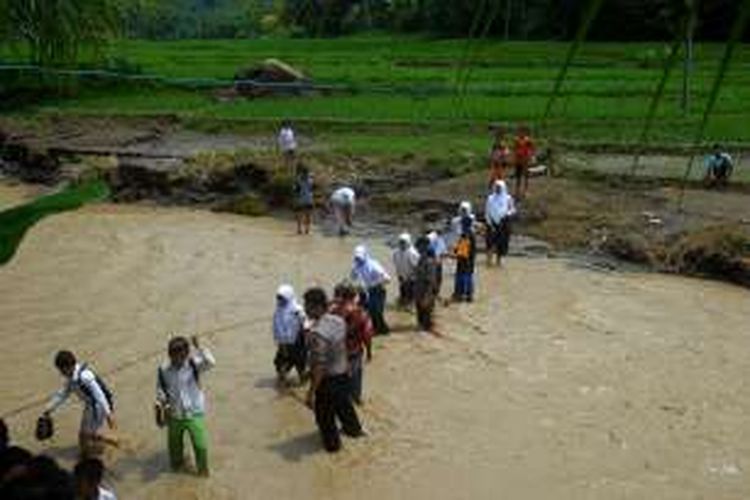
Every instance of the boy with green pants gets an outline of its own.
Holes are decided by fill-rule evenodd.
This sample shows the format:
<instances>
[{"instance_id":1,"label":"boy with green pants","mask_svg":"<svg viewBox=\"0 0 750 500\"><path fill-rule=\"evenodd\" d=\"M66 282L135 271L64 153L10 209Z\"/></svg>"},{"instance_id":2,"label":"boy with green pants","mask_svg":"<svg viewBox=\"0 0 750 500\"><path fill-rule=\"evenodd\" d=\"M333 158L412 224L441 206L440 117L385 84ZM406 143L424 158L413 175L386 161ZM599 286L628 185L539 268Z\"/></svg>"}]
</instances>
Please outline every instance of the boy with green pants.
<instances>
[{"instance_id":1,"label":"boy with green pants","mask_svg":"<svg viewBox=\"0 0 750 500\"><path fill-rule=\"evenodd\" d=\"M201 374L215 366L215 360L209 350L201 347L196 336L191 339L196 352L191 353L190 345L185 337L174 337L168 345L169 362L159 367L157 375L157 423L168 426L168 446L171 466L173 470L180 470L184 467L183 439L186 431L189 435L193 447L198 474L208 475L207 435L204 418L205 410L205 398L200 383Z\"/></svg>"}]
</instances>

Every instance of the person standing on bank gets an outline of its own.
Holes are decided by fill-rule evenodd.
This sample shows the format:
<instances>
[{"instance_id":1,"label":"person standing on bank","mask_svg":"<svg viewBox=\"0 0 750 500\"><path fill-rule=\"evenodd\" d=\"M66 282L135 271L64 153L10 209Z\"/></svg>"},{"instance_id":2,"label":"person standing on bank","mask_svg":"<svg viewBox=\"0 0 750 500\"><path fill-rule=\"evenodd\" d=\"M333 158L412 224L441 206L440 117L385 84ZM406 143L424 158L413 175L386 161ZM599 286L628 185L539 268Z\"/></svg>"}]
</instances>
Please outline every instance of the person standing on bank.
<instances>
[{"instance_id":1,"label":"person standing on bank","mask_svg":"<svg viewBox=\"0 0 750 500\"><path fill-rule=\"evenodd\" d=\"M412 244L411 237L408 233L402 233L399 237L396 250L394 252L392 257L399 283L399 292L398 305L403 308L408 308L413 305L414 297L413 293L415 273L420 256Z\"/></svg>"},{"instance_id":2,"label":"person standing on bank","mask_svg":"<svg viewBox=\"0 0 750 500\"><path fill-rule=\"evenodd\" d=\"M208 476L209 472L208 464L207 435L205 424L205 396L201 387L201 378L204 373L215 366L215 359L209 350L200 346L197 337L193 336L191 340L196 353L191 353L190 345L185 337L180 336L171 339L168 344L169 362L160 366L157 371L156 397L157 401L157 423L161 426L166 424L168 432L168 446L171 469L177 472L184 468L183 438L185 431L189 434L193 447L197 471L200 475Z\"/></svg>"},{"instance_id":3,"label":"person standing on bank","mask_svg":"<svg viewBox=\"0 0 750 500\"><path fill-rule=\"evenodd\" d=\"M485 209L487 259L488 266L492 266L492 258L494 253L497 264L500 267L502 257L507 256L511 229L510 218L514 215L515 209L513 197L508 192L506 184L503 180L497 180L492 187L492 191L487 197Z\"/></svg>"},{"instance_id":4,"label":"person standing on bank","mask_svg":"<svg viewBox=\"0 0 750 500\"><path fill-rule=\"evenodd\" d=\"M116 428L114 414L112 393L106 385L86 363L79 363L72 352L65 350L57 352L53 363L66 380L62 389L55 393L46 408L43 415L46 419L67 400L73 392L85 404L79 431L79 450L82 458L95 457L101 450L97 447L102 443L117 444L115 440L105 437L102 433L105 423L112 429Z\"/></svg>"},{"instance_id":5,"label":"person standing on bank","mask_svg":"<svg viewBox=\"0 0 750 500\"><path fill-rule=\"evenodd\" d=\"M284 120L282 123L278 133L277 142L278 148L282 156L283 164L286 172L293 177L295 176L295 172L297 152L297 142L295 133L292 124L289 120Z\"/></svg>"},{"instance_id":6,"label":"person standing on bank","mask_svg":"<svg viewBox=\"0 0 750 500\"><path fill-rule=\"evenodd\" d=\"M310 345L311 381L305 402L315 413L315 418L325 449L329 452L335 452L341 449L341 440L336 419L340 421L343 433L356 439L365 435L352 402L346 342L346 324L343 318L328 312L328 300L325 291L319 288L311 288L304 295L304 306L307 316L311 321L310 330Z\"/></svg>"},{"instance_id":7,"label":"person standing on bank","mask_svg":"<svg viewBox=\"0 0 750 500\"><path fill-rule=\"evenodd\" d=\"M386 285L390 282L391 278L380 263L369 255L367 248L363 244L355 247L353 265L350 277L356 284L361 285L365 292L366 308L370 316L377 335L386 335L390 332L384 317L384 311L387 298Z\"/></svg>"}]
</instances>

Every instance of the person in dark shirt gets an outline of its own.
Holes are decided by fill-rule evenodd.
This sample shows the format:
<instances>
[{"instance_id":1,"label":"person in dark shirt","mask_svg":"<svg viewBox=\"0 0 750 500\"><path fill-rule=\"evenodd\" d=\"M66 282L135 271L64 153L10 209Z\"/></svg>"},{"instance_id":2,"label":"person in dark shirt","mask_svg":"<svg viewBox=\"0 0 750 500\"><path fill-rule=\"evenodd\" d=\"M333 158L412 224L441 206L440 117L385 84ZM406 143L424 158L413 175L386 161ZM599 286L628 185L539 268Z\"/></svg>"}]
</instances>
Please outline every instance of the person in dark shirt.
<instances>
[{"instance_id":1,"label":"person in dark shirt","mask_svg":"<svg viewBox=\"0 0 750 500\"><path fill-rule=\"evenodd\" d=\"M417 321L420 328L424 331L432 332L433 328L433 313L438 291L438 266L437 261L431 248L430 240L425 236L418 238L416 244L416 248L420 255L415 274L414 293L416 307Z\"/></svg>"}]
</instances>

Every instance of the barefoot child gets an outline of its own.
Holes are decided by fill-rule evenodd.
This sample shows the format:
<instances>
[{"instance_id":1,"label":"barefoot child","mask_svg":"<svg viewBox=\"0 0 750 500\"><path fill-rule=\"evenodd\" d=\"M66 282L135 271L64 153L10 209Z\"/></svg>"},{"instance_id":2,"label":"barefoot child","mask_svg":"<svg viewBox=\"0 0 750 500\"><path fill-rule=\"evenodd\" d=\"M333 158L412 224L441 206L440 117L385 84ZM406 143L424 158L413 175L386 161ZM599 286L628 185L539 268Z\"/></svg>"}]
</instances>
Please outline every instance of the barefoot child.
<instances>
[{"instance_id":1,"label":"barefoot child","mask_svg":"<svg viewBox=\"0 0 750 500\"><path fill-rule=\"evenodd\" d=\"M530 135L530 131L528 127L524 126L519 126L514 145L515 175L515 196L518 200L522 200L527 193L530 169L535 153L535 147Z\"/></svg>"},{"instance_id":2,"label":"barefoot child","mask_svg":"<svg viewBox=\"0 0 750 500\"><path fill-rule=\"evenodd\" d=\"M411 237L409 233L402 233L399 237L396 250L393 252L392 259L399 283L399 292L398 305L403 308L410 308L413 304L414 299L413 295L414 281L414 276L419 258L419 254L412 244Z\"/></svg>"},{"instance_id":3,"label":"barefoot child","mask_svg":"<svg viewBox=\"0 0 750 500\"><path fill-rule=\"evenodd\" d=\"M313 206L313 182L312 177L306 166L300 166L295 182L295 190L297 197L295 208L296 213L298 234L309 234L311 225Z\"/></svg>"},{"instance_id":4,"label":"barefoot child","mask_svg":"<svg viewBox=\"0 0 750 500\"><path fill-rule=\"evenodd\" d=\"M277 345L277 351L274 362L280 384L286 383L286 376L291 369L295 368L299 378L300 384L304 383L307 360L307 349L303 333L305 318L302 306L297 302L293 288L289 285L283 285L278 288L276 299L276 308L273 318L273 331L274 339Z\"/></svg>"},{"instance_id":5,"label":"barefoot child","mask_svg":"<svg viewBox=\"0 0 750 500\"><path fill-rule=\"evenodd\" d=\"M56 393L48 404L44 414L47 418L68 399L71 393L75 393L78 398L84 403L84 410L82 416L79 433L79 446L81 457L85 458L99 454L101 450L99 446L103 443L118 444L115 440L105 437L102 433L105 423L112 429L116 428L114 416L112 392L86 363L79 363L72 352L65 350L57 352L53 363L66 380L62 389Z\"/></svg>"},{"instance_id":6,"label":"barefoot child","mask_svg":"<svg viewBox=\"0 0 750 500\"><path fill-rule=\"evenodd\" d=\"M429 332L433 331L433 314L435 303L437 296L437 262L430 247L430 241L426 236L422 236L417 241L416 246L420 256L416 269L414 291L417 319L419 327L424 331Z\"/></svg>"},{"instance_id":7,"label":"barefoot child","mask_svg":"<svg viewBox=\"0 0 750 500\"><path fill-rule=\"evenodd\" d=\"M198 474L207 476L209 472L208 466L207 435L204 418L205 412L205 397L201 387L202 374L215 366L215 360L209 350L201 347L197 337L192 337L192 343L196 352L192 353L187 338L179 336L171 339L168 344L169 362L160 366L157 371L157 383L156 390L157 406L163 408L168 432L168 445L171 469L178 471L184 467L183 440L185 431L189 434L192 443Z\"/></svg>"}]
</instances>

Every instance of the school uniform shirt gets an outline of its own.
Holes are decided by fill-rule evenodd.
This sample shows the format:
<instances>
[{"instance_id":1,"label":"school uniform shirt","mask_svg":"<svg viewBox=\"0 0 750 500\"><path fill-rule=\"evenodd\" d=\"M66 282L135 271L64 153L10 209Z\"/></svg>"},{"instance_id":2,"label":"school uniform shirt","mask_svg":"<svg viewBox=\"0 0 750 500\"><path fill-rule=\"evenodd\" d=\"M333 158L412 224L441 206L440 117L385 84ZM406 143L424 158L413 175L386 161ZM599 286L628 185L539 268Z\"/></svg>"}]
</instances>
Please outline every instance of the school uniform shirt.
<instances>
[{"instance_id":1,"label":"school uniform shirt","mask_svg":"<svg viewBox=\"0 0 750 500\"><path fill-rule=\"evenodd\" d=\"M297 144L294 131L291 127L285 127L280 130L278 137L279 148L284 152L293 152L297 149Z\"/></svg>"},{"instance_id":2,"label":"school uniform shirt","mask_svg":"<svg viewBox=\"0 0 750 500\"><path fill-rule=\"evenodd\" d=\"M348 360L346 342L346 323L342 317L326 312L321 318L312 322L311 329L310 362L313 369L322 369L325 377L341 375L348 373Z\"/></svg>"},{"instance_id":3,"label":"school uniform shirt","mask_svg":"<svg viewBox=\"0 0 750 500\"><path fill-rule=\"evenodd\" d=\"M172 416L176 418L185 419L205 414L205 397L189 361L187 361L179 368L174 367L169 361L160 367L161 375L166 391L162 387L158 372L156 389L157 399L161 404L169 404ZM215 359L209 350L201 347L196 355L190 356L199 374L203 373L215 366Z\"/></svg>"},{"instance_id":4,"label":"school uniform shirt","mask_svg":"<svg viewBox=\"0 0 750 500\"><path fill-rule=\"evenodd\" d=\"M104 416L111 415L112 409L104 392L96 380L96 376L93 371L89 368L77 363L74 369L73 376L67 380L61 390L55 393L47 407L47 412L53 412L67 400L72 392L84 403L91 413ZM103 411L103 414L98 412Z\"/></svg>"},{"instance_id":5,"label":"school uniform shirt","mask_svg":"<svg viewBox=\"0 0 750 500\"><path fill-rule=\"evenodd\" d=\"M419 260L419 254L413 246L410 246L404 250L398 248L393 254L393 261L397 276L401 280L413 280L417 264Z\"/></svg>"},{"instance_id":6,"label":"school uniform shirt","mask_svg":"<svg viewBox=\"0 0 750 500\"><path fill-rule=\"evenodd\" d=\"M447 245L443 237L437 235L430 240L430 249L432 250L433 254L438 260L438 263L448 252Z\"/></svg>"},{"instance_id":7,"label":"school uniform shirt","mask_svg":"<svg viewBox=\"0 0 750 500\"><path fill-rule=\"evenodd\" d=\"M115 494L110 490L106 489L102 487L99 487L98 492L98 500L117 500L117 498Z\"/></svg>"},{"instance_id":8,"label":"school uniform shirt","mask_svg":"<svg viewBox=\"0 0 750 500\"><path fill-rule=\"evenodd\" d=\"M485 211L485 216L487 224L493 224L497 225L501 223L504 218L513 215L514 209L513 197L505 191L499 193L492 193L487 197Z\"/></svg>"},{"instance_id":9,"label":"school uniform shirt","mask_svg":"<svg viewBox=\"0 0 750 500\"><path fill-rule=\"evenodd\" d=\"M294 345L297 341L303 329L305 320L305 315L302 307L293 299L284 307L277 307L273 319L273 333L275 342L280 345Z\"/></svg>"},{"instance_id":10,"label":"school uniform shirt","mask_svg":"<svg viewBox=\"0 0 750 500\"><path fill-rule=\"evenodd\" d=\"M356 197L354 190L348 187L342 187L333 192L330 199L333 204L337 206L349 206L354 207L355 203Z\"/></svg>"},{"instance_id":11,"label":"school uniform shirt","mask_svg":"<svg viewBox=\"0 0 750 500\"><path fill-rule=\"evenodd\" d=\"M367 289L383 285L391 278L380 263L368 255L362 262L355 261L350 277L354 281L360 284Z\"/></svg>"}]
</instances>

